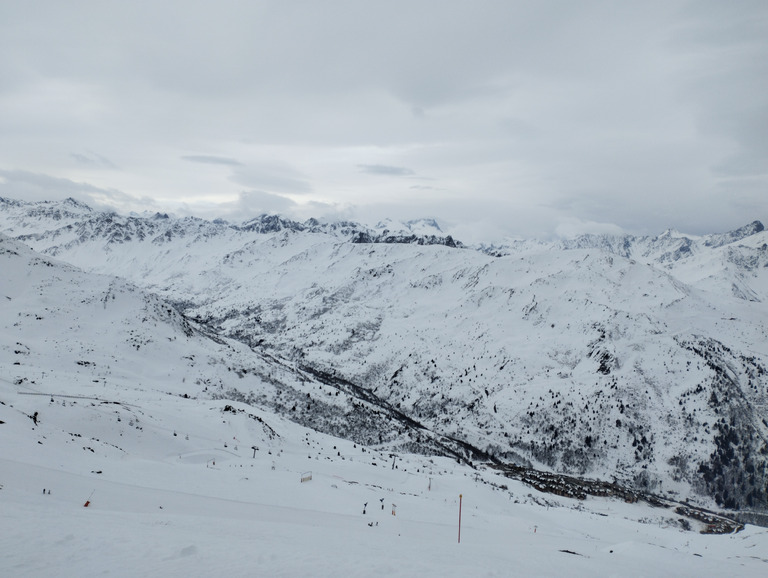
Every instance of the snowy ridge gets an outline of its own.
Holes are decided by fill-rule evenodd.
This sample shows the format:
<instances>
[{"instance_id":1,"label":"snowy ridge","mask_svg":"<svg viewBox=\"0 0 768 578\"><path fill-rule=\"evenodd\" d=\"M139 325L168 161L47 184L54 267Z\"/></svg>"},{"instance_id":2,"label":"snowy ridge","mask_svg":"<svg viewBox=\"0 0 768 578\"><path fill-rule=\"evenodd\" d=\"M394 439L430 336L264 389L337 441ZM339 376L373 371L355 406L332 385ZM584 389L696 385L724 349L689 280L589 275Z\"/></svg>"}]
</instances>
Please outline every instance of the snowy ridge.
<instances>
[{"instance_id":1,"label":"snowy ridge","mask_svg":"<svg viewBox=\"0 0 768 578\"><path fill-rule=\"evenodd\" d=\"M57 202L26 203L0 197L0 212L5 232L33 245L56 243L45 252L53 255L74 249L79 245L101 238L105 251L112 244L120 244L136 240L141 242L148 241L158 245L182 238L193 241L223 238L225 243L233 238L242 239L249 236L285 232L325 235L357 243L374 243L461 246L449 236L442 235L436 223L410 222L391 230L387 228L371 229L360 224L346 221L322 223L313 218L301 223L282 218L276 215L262 215L239 224L232 224L220 219L211 222L191 217L179 219L158 213L148 217L134 214L125 217L112 213L99 213L73 199Z\"/></svg>"},{"instance_id":2,"label":"snowy ridge","mask_svg":"<svg viewBox=\"0 0 768 578\"><path fill-rule=\"evenodd\" d=\"M239 226L197 219L141 218L96 214L62 227L54 220L33 222L27 214L37 205L5 202L0 213L4 230L41 251L95 271L125 277L167 299L207 331L239 341L303 376L322 376L358 399L367 391L381 403L376 412L403 417L394 431L334 418L270 392L261 393L248 383L229 385L223 396L269 407L281 413L306 412L297 421L323 431L401 449L413 441L415 451L435 451L433 442L407 436L430 431L437 441L453 439L503 460L608 480L712 507L766 511L766 428L763 418L768 402L766 233L758 222L732 234L695 238L669 232L654 238L588 236L559 244L527 242L490 255L470 249L452 249L449 243L387 242L359 238L362 229L350 223L292 225L278 217L260 218ZM419 430L404 428L409 419Z\"/></svg>"}]
</instances>

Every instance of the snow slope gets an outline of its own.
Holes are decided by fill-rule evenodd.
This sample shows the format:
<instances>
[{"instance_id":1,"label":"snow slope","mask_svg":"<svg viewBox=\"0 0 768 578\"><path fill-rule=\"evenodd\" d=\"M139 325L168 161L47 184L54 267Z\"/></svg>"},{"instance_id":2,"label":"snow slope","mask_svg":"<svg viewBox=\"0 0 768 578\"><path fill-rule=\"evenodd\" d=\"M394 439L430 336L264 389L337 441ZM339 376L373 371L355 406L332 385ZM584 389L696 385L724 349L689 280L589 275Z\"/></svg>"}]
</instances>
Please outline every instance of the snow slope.
<instances>
[{"instance_id":1,"label":"snow slope","mask_svg":"<svg viewBox=\"0 0 768 578\"><path fill-rule=\"evenodd\" d=\"M299 403L295 392L283 396L247 381L215 385L214 392L229 399L262 403L304 425L365 443L378 442L393 450L424 450L453 438L504 460L606 479L702 504L748 510L768 510L766 467L768 383L767 234L758 223L727 234L693 238L671 231L654 238L587 236L559 244L524 242L481 252L438 241L436 224L412 224L410 231L434 232L430 238L411 236L387 222L374 232L351 223L294 223L275 217L259 217L239 225L157 215L151 218L94 213L76 203L23 203L3 199L0 215L5 230L37 249L94 271L124 277L168 300L207 330L243 342L283 367L281 381L320 380L376 407L354 423L339 411ZM416 439L409 419L433 434L428 441ZM228 365L249 377L248 361Z\"/></svg>"},{"instance_id":2,"label":"snow slope","mask_svg":"<svg viewBox=\"0 0 768 578\"><path fill-rule=\"evenodd\" d=\"M751 526L736 534L716 536L697 533L703 526L665 509L598 498L582 501L545 495L483 467L475 469L454 459L388 451L378 444L362 445L302 427L257 404L210 398L211 390L247 380L252 391L291 386L316 395L324 384L296 374L235 342L210 335L160 299L118 278L85 273L0 235L0 503L0 576L188 575L273 576L552 576L557 575L762 576L768 566L768 530ZM236 365L260 369L241 376L231 368ZM459 499L462 507L461 542L458 528Z\"/></svg>"}]
</instances>

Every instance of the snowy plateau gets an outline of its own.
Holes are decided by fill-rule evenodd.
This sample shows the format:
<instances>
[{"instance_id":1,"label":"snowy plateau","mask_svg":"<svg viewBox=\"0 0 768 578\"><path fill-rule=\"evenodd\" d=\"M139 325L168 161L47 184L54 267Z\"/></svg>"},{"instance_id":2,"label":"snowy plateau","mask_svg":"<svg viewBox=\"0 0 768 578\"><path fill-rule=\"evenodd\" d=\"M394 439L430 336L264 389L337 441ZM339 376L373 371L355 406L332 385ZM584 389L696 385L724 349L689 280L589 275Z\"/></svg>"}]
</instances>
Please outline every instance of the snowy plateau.
<instances>
[{"instance_id":1,"label":"snowy plateau","mask_svg":"<svg viewBox=\"0 0 768 578\"><path fill-rule=\"evenodd\" d=\"M0 198L0 576L765 576L768 570L768 232L758 220L732 232L698 236L669 231L654 237L589 235L562 241L515 241L467 247L430 220L367 227L353 222L296 222L270 215L235 223L154 214L125 216L97 211L75 200L31 202Z\"/></svg>"}]
</instances>

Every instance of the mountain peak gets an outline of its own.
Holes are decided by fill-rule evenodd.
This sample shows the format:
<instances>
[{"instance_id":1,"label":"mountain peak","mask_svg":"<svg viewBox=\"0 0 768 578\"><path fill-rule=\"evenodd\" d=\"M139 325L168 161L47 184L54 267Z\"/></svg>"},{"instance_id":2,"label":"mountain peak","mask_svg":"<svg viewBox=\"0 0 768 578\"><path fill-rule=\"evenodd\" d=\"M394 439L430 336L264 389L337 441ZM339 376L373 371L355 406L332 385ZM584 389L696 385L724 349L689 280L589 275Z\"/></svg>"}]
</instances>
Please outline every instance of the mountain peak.
<instances>
[{"instance_id":1,"label":"mountain peak","mask_svg":"<svg viewBox=\"0 0 768 578\"><path fill-rule=\"evenodd\" d=\"M75 208L86 211L91 212L92 210L90 206L71 197L67 197L62 203L65 207L66 206L70 208Z\"/></svg>"},{"instance_id":2,"label":"mountain peak","mask_svg":"<svg viewBox=\"0 0 768 578\"><path fill-rule=\"evenodd\" d=\"M442 232L442 230L437 222L434 218L420 218L416 219L410 220L405 223L409 228L412 232L418 232L423 230L428 229L432 232Z\"/></svg>"},{"instance_id":3,"label":"mountain peak","mask_svg":"<svg viewBox=\"0 0 768 578\"><path fill-rule=\"evenodd\" d=\"M706 246L714 248L735 242L750 236L761 232L765 230L764 226L758 219L746 225L726 233L710 235L705 242Z\"/></svg>"}]
</instances>

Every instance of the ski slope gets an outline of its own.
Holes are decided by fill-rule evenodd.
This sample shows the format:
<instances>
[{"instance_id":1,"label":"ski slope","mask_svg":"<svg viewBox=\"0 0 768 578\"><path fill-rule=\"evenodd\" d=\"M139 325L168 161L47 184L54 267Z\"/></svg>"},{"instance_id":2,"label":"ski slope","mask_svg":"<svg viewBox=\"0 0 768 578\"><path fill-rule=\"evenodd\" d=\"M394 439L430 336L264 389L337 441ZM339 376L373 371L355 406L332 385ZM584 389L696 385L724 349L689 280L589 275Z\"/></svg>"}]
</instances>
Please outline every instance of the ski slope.
<instances>
[{"instance_id":1,"label":"ski slope","mask_svg":"<svg viewBox=\"0 0 768 578\"><path fill-rule=\"evenodd\" d=\"M270 440L261 424L246 416L253 407L232 405L243 413L224 412L225 402L190 400L149 391L118 403L107 403L119 392L101 391L100 400L25 395L3 380L0 413L4 441L0 465L3 535L0 541L0 573L4 576L162 576L175 575L200 576L598 576L764 576L768 566L768 530L752 526L735 535L715 536L684 530L670 511L605 499L571 500L543 494L484 469L474 470L447 459L399 454L394 470L389 455L307 430L273 415L260 414L277 435ZM458 540L459 495L462 499L461 544ZM27 417L38 411L39 425ZM311 481L300 481L311 471Z\"/></svg>"}]
</instances>

